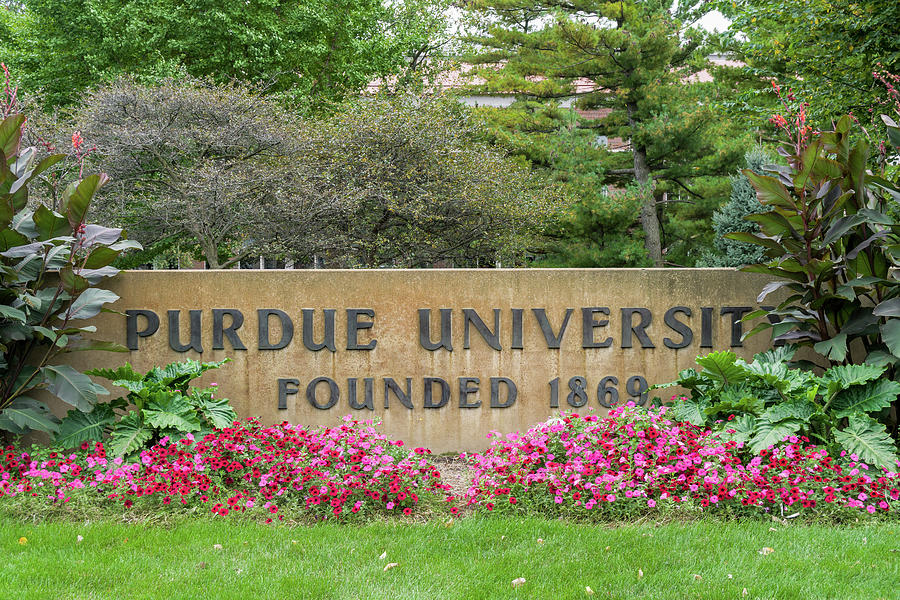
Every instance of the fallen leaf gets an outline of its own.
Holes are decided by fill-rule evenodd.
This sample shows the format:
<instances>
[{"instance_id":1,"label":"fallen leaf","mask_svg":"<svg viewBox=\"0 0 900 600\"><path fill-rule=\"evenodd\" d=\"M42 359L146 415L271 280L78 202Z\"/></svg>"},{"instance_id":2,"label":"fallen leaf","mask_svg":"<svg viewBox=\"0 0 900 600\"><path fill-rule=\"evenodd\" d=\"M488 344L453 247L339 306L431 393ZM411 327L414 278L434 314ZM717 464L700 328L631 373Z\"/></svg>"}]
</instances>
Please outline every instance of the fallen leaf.
<instances>
[{"instance_id":1,"label":"fallen leaf","mask_svg":"<svg viewBox=\"0 0 900 600\"><path fill-rule=\"evenodd\" d=\"M222 550L223 548L224 547L220 544L214 544L213 547L216 550Z\"/></svg>"},{"instance_id":2,"label":"fallen leaf","mask_svg":"<svg viewBox=\"0 0 900 600\"><path fill-rule=\"evenodd\" d=\"M206 569L207 565L207 563L205 562L200 562L197 566L198 569Z\"/></svg>"},{"instance_id":3,"label":"fallen leaf","mask_svg":"<svg viewBox=\"0 0 900 600\"><path fill-rule=\"evenodd\" d=\"M292 544L296 544L299 542L296 540L291 540Z\"/></svg>"},{"instance_id":4,"label":"fallen leaf","mask_svg":"<svg viewBox=\"0 0 900 600\"><path fill-rule=\"evenodd\" d=\"M777 531L777 529L773 527L771 527L770 526L769 531Z\"/></svg>"},{"instance_id":5,"label":"fallen leaf","mask_svg":"<svg viewBox=\"0 0 900 600\"><path fill-rule=\"evenodd\" d=\"M696 580L701 580L702 578L703 577L699 574L693 574L693 578Z\"/></svg>"},{"instance_id":6,"label":"fallen leaf","mask_svg":"<svg viewBox=\"0 0 900 600\"><path fill-rule=\"evenodd\" d=\"M526 582L525 578L520 577L515 579L511 582L512 587L516 588L521 586L522 585Z\"/></svg>"},{"instance_id":7,"label":"fallen leaf","mask_svg":"<svg viewBox=\"0 0 900 600\"><path fill-rule=\"evenodd\" d=\"M594 595L595 592L594 592L590 586L586 586L585 591L587 595Z\"/></svg>"},{"instance_id":8,"label":"fallen leaf","mask_svg":"<svg viewBox=\"0 0 900 600\"><path fill-rule=\"evenodd\" d=\"M395 567L399 566L399 563L389 563L387 564L386 564L383 570L385 572Z\"/></svg>"},{"instance_id":9,"label":"fallen leaf","mask_svg":"<svg viewBox=\"0 0 900 600\"><path fill-rule=\"evenodd\" d=\"M18 539L18 543L21 545L26 545L28 541L26 537L21 537Z\"/></svg>"},{"instance_id":10,"label":"fallen leaf","mask_svg":"<svg viewBox=\"0 0 900 600\"><path fill-rule=\"evenodd\" d=\"M385 560L387 556L387 554L385 550L379 557L380 560Z\"/></svg>"},{"instance_id":11,"label":"fallen leaf","mask_svg":"<svg viewBox=\"0 0 900 600\"><path fill-rule=\"evenodd\" d=\"M452 518L451 518L443 525L447 528L448 528L452 527L454 523L454 519Z\"/></svg>"},{"instance_id":12,"label":"fallen leaf","mask_svg":"<svg viewBox=\"0 0 900 600\"><path fill-rule=\"evenodd\" d=\"M774 548L764 547L762 549L758 551L758 553L764 556L765 556L774 552Z\"/></svg>"}]
</instances>

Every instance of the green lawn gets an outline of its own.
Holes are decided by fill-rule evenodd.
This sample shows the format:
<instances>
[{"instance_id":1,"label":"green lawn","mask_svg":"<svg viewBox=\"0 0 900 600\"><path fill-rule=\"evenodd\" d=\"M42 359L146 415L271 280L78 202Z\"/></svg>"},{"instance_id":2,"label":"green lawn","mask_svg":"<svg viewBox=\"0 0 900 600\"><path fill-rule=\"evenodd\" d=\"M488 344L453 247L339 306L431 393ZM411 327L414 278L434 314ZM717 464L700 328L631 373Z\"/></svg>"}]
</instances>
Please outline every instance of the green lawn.
<instances>
[{"instance_id":1,"label":"green lawn","mask_svg":"<svg viewBox=\"0 0 900 600\"><path fill-rule=\"evenodd\" d=\"M477 599L524 598L549 599L590 598L585 586L592 588L595 598L739 598L799 598L900 599L900 523L850 527L806 526L755 522L733 523L698 522L663 525L593 526L535 519L463 518L451 524L372 523L368 525L266 526L248 522L184 521L171 526L50 521L28 524L0 516L0 549L4 562L0 577L0 597L20 599L163 599L248 598L269 600L302 598ZM510 583L521 576L527 581L515 589ZM775 550L761 555L763 547Z\"/></svg>"}]
</instances>

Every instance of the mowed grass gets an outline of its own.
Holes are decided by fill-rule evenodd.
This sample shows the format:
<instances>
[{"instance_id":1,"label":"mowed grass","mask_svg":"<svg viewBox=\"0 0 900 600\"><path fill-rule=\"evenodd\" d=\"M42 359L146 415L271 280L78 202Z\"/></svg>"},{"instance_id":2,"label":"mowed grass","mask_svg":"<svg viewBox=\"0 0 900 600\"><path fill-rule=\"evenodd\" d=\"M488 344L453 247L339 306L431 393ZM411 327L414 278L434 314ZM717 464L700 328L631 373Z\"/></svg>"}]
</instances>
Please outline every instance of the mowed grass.
<instances>
[{"instance_id":1,"label":"mowed grass","mask_svg":"<svg viewBox=\"0 0 900 600\"><path fill-rule=\"evenodd\" d=\"M597 598L722 599L900 598L900 523L839 527L752 522L702 522L655 525L594 526L549 520L469 517L452 522L411 523L385 522L363 525L269 526L243 521L186 520L169 526L99 522L81 524L61 521L26 523L2 517L0 521L0 597L18 599L171 599L254 598L265 599L374 598L407 599ZM515 578L526 579L518 588L511 585Z\"/></svg>"}]
</instances>

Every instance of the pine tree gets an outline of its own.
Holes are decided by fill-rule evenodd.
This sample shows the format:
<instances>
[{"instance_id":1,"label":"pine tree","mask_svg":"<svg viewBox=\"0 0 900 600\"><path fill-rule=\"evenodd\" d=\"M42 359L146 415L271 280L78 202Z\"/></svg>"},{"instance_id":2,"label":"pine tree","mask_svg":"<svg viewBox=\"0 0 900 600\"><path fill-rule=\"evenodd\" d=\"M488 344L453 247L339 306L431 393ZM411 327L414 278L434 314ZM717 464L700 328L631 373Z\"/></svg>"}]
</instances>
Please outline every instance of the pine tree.
<instances>
[{"instance_id":1,"label":"pine tree","mask_svg":"<svg viewBox=\"0 0 900 600\"><path fill-rule=\"evenodd\" d=\"M711 107L714 83L697 81L694 75L708 66L702 32L690 27L696 16L691 5L663 0L571 0L564 2L537 0L478 0L468 5L479 34L471 39L478 51L467 59L484 66L477 71L485 81L484 92L517 94L517 117L500 126L533 134L551 134L569 125L556 118L574 97L577 108L598 110L599 118L579 121L575 126L626 143L627 152L609 152L599 183L621 189L633 186L652 192L643 194L638 214L647 254L654 265L663 266L664 258L662 214L677 189L702 205L708 202L694 187L699 177L724 175L744 150L742 136L727 131L729 124L717 118Z\"/></svg>"}]
</instances>

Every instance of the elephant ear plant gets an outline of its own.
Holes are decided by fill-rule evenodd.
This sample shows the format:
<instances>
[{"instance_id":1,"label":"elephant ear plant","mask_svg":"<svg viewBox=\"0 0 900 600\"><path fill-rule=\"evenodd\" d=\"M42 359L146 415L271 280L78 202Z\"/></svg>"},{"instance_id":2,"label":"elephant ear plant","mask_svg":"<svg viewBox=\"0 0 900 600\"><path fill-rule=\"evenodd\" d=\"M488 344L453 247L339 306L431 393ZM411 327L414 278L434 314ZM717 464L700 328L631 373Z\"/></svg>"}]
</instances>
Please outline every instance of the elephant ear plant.
<instances>
[{"instance_id":1,"label":"elephant ear plant","mask_svg":"<svg viewBox=\"0 0 900 600\"><path fill-rule=\"evenodd\" d=\"M70 411L60 425L55 441L59 447L70 448L87 441L103 441L106 435L110 436L108 447L115 456L132 455L165 437L179 439L190 433L202 434L213 429L231 426L237 417L228 400L215 398L215 386L200 389L188 386L189 382L209 370L220 367L231 360L227 358L221 361L202 363L192 360L154 368L144 374L135 372L129 363L117 369L95 369L86 373L111 380L113 384L128 390L127 397L96 405L91 412Z\"/></svg>"},{"instance_id":2,"label":"elephant ear plant","mask_svg":"<svg viewBox=\"0 0 900 600\"><path fill-rule=\"evenodd\" d=\"M786 366L794 353L794 347L783 347L756 356L749 364L730 352L715 352L696 360L702 371L690 369L681 372L677 381L657 387L682 386L690 392L690 397L677 402L671 411L676 419L728 433L733 439L746 443L754 454L793 435L805 435L816 443L824 445L832 453L843 451L857 455L864 461L893 471L897 470L897 449L884 424L877 419L900 393L900 383L883 378L886 365L834 365L820 375Z\"/></svg>"},{"instance_id":3,"label":"elephant ear plant","mask_svg":"<svg viewBox=\"0 0 900 600\"><path fill-rule=\"evenodd\" d=\"M886 366L885 377L897 379L900 349L900 225L895 220L900 200L900 182L869 171L869 145L863 138L853 144L850 117L843 117L832 131L815 135L801 117L795 119L778 121L792 137L780 150L788 165L768 167L772 176L745 171L767 212L746 217L759 225L760 233L732 232L727 237L765 247L765 262L742 269L779 277L764 287L757 300L762 303L770 293L779 290L788 292L777 306L747 314L745 321L765 316L769 318L749 331L748 336L771 328L773 340L811 347L825 362L822 368L835 364L864 364ZM892 407L881 416L896 438L898 434L898 402L895 394ZM890 143L900 153L900 129L893 119L884 117ZM792 121L799 127L795 133L785 125Z\"/></svg>"},{"instance_id":4,"label":"elephant ear plant","mask_svg":"<svg viewBox=\"0 0 900 600\"><path fill-rule=\"evenodd\" d=\"M126 249L141 247L135 242L122 239L122 231L85 223L85 218L93 196L106 180L106 175L92 175L70 184L61 196L57 212L42 205L28 207L28 185L62 159L64 155L50 155L34 165L35 148L20 148L25 116L16 113L0 122L0 148L4 156L0 164L0 429L13 434L23 434L33 430L56 433L59 422L35 395L38 390L45 390L79 411L91 411L99 394L107 393L103 387L93 383L89 377L66 365L54 364L54 359L62 353L80 350L126 350L107 342L86 339L83 334L95 332L95 327L75 325L80 321L93 317L119 296L94 286L119 272L109 265Z\"/></svg>"}]
</instances>

